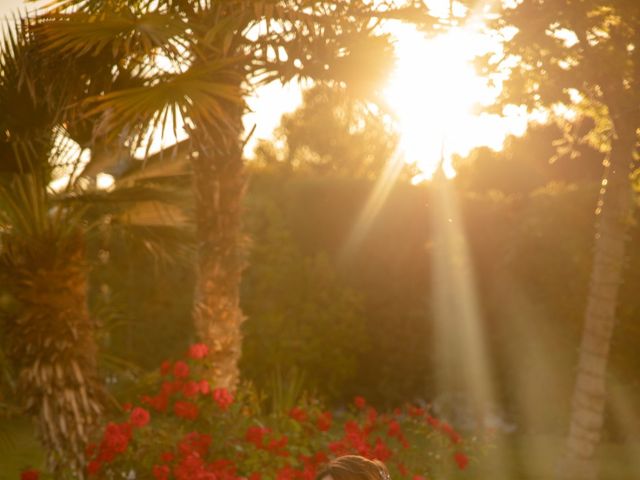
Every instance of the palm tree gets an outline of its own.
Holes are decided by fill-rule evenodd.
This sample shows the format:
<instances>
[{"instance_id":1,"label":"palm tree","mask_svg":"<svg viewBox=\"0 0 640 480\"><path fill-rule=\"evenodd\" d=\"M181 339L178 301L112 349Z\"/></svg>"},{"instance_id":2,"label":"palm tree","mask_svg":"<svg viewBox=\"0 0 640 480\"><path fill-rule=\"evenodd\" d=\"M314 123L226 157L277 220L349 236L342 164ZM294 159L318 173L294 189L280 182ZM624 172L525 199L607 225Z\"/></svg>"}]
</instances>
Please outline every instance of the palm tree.
<instances>
[{"instance_id":1,"label":"palm tree","mask_svg":"<svg viewBox=\"0 0 640 480\"><path fill-rule=\"evenodd\" d=\"M138 201L166 199L165 191L151 191L134 186L107 193L81 187L102 156L95 154L85 169L80 166L79 144L97 153L104 150L105 143L92 122L83 117L81 99L88 94L112 86L111 67L98 56L81 62L76 59L61 59L43 51L37 35L37 18L23 17L4 35L0 61L0 285L12 300L3 306L2 317L4 351L16 378L17 395L26 413L34 417L52 471L70 467L80 479L83 475L85 448L102 413L104 396L97 374L94 325L87 306L88 264L85 252L87 234L105 226L94 206L113 214L114 207ZM55 193L49 186L52 179L68 171L68 179L64 190Z\"/></svg>"},{"instance_id":2,"label":"palm tree","mask_svg":"<svg viewBox=\"0 0 640 480\"><path fill-rule=\"evenodd\" d=\"M102 402L96 367L96 346L93 333L94 329L87 307L87 268L84 252L85 245L81 219L82 209L59 208L51 215L52 206L41 180L34 175L22 175L0 189L1 223L7 230L3 232L0 262L4 283L18 307L3 320L7 334L6 354L14 366L22 405L36 418L39 434L47 452L50 469L55 470L63 466L63 462L70 462L72 470L81 471L85 448L95 425L102 412Z\"/></svg>"},{"instance_id":3,"label":"palm tree","mask_svg":"<svg viewBox=\"0 0 640 480\"><path fill-rule=\"evenodd\" d=\"M211 347L211 378L217 386L234 389L238 380L238 362L241 352L241 327L244 317L239 306L239 284L245 260L241 222L241 208L245 182L242 157L244 100L253 87L275 80L286 82L298 78L311 78L317 81L345 83L361 92L371 91L388 71L393 52L387 36L379 32L380 21L405 19L419 24L432 24L426 8L421 1L366 2L283 0L132 1L57 0L41 30L51 48L68 55L111 52L121 58L144 65L137 76L143 86L118 90L93 98L91 111L112 134L128 131L133 144L143 144L150 131L164 127L168 118L183 118L193 146L191 153L197 236L197 274L193 316L198 336ZM162 71L152 65L159 55L173 62L173 69Z\"/></svg>"}]
</instances>

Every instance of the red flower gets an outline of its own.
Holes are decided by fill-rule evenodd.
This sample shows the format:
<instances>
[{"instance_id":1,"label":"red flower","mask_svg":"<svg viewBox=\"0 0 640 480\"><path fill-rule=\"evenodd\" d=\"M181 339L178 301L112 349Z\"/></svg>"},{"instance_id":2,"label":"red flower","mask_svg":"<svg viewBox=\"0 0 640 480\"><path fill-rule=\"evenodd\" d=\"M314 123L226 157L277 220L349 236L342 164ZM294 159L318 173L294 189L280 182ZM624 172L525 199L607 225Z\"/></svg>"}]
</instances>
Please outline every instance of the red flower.
<instances>
[{"instance_id":1,"label":"red flower","mask_svg":"<svg viewBox=\"0 0 640 480\"><path fill-rule=\"evenodd\" d=\"M283 467L279 470L278 471L276 475L276 480L294 480L296 477L296 473L297 473L293 468L289 466L284 466L286 467Z\"/></svg>"},{"instance_id":2,"label":"red flower","mask_svg":"<svg viewBox=\"0 0 640 480\"><path fill-rule=\"evenodd\" d=\"M464 470L467 466L469 462L468 458L464 453L460 452L456 452L454 455L454 459L457 465L460 470Z\"/></svg>"},{"instance_id":3,"label":"red flower","mask_svg":"<svg viewBox=\"0 0 640 480\"><path fill-rule=\"evenodd\" d=\"M141 407L137 407L132 410L129 419L130 424L134 427L142 427L148 424L150 420L150 415L148 411Z\"/></svg>"},{"instance_id":4,"label":"red flower","mask_svg":"<svg viewBox=\"0 0 640 480\"><path fill-rule=\"evenodd\" d=\"M20 479L23 480L38 480L39 478L39 474L38 470L32 469L28 469L30 470L25 470L21 472Z\"/></svg>"},{"instance_id":5,"label":"red flower","mask_svg":"<svg viewBox=\"0 0 640 480\"><path fill-rule=\"evenodd\" d=\"M201 457L205 456L212 442L211 436L206 434L202 434L198 432L192 432L187 434L179 444L178 447L182 455L186 455L196 453Z\"/></svg>"},{"instance_id":6,"label":"red flower","mask_svg":"<svg viewBox=\"0 0 640 480\"><path fill-rule=\"evenodd\" d=\"M201 343L197 344L191 345L189 349L188 356L193 359L201 359L207 356L209 352L209 348L206 344Z\"/></svg>"},{"instance_id":7,"label":"red flower","mask_svg":"<svg viewBox=\"0 0 640 480\"><path fill-rule=\"evenodd\" d=\"M165 360L166 361L163 361L160 367L160 374L164 376L169 374L171 370L171 364L169 361Z\"/></svg>"},{"instance_id":8,"label":"red flower","mask_svg":"<svg viewBox=\"0 0 640 480\"><path fill-rule=\"evenodd\" d=\"M174 458L174 454L171 452L163 452L160 457L163 462L168 463L172 462Z\"/></svg>"},{"instance_id":9,"label":"red flower","mask_svg":"<svg viewBox=\"0 0 640 480\"><path fill-rule=\"evenodd\" d=\"M189 381L184 384L182 391L184 396L188 398L197 395L200 391L200 384L193 381Z\"/></svg>"},{"instance_id":10,"label":"red flower","mask_svg":"<svg viewBox=\"0 0 640 480\"><path fill-rule=\"evenodd\" d=\"M387 435L391 437L395 437L399 439L403 436L400 424L396 421L395 420L391 420L388 424L388 430Z\"/></svg>"},{"instance_id":11,"label":"red flower","mask_svg":"<svg viewBox=\"0 0 640 480\"><path fill-rule=\"evenodd\" d=\"M413 480L427 480L426 477L425 477L421 475L414 475L413 478Z\"/></svg>"},{"instance_id":12,"label":"red flower","mask_svg":"<svg viewBox=\"0 0 640 480\"><path fill-rule=\"evenodd\" d=\"M128 402L122 404L122 408L124 412L128 412L131 411L132 407L132 404Z\"/></svg>"},{"instance_id":13,"label":"red flower","mask_svg":"<svg viewBox=\"0 0 640 480\"><path fill-rule=\"evenodd\" d=\"M174 411L175 415L186 419L193 420L197 418L199 413L197 405L190 402L184 401L177 401L174 405Z\"/></svg>"},{"instance_id":14,"label":"red flower","mask_svg":"<svg viewBox=\"0 0 640 480\"><path fill-rule=\"evenodd\" d=\"M422 408L414 406L409 406L408 411L409 415L413 417L420 417L424 415L426 411Z\"/></svg>"},{"instance_id":15,"label":"red flower","mask_svg":"<svg viewBox=\"0 0 640 480\"><path fill-rule=\"evenodd\" d=\"M319 451L314 456L314 460L316 464L324 464L328 462L328 457L326 453Z\"/></svg>"},{"instance_id":16,"label":"red flower","mask_svg":"<svg viewBox=\"0 0 640 480\"><path fill-rule=\"evenodd\" d=\"M170 471L168 466L166 465L154 465L152 470L153 476L154 476L156 480L168 480Z\"/></svg>"},{"instance_id":17,"label":"red flower","mask_svg":"<svg viewBox=\"0 0 640 480\"><path fill-rule=\"evenodd\" d=\"M370 426L373 426L375 423L377 419L378 415L377 411L372 407L371 406L368 410L368 419Z\"/></svg>"},{"instance_id":18,"label":"red flower","mask_svg":"<svg viewBox=\"0 0 640 480\"><path fill-rule=\"evenodd\" d=\"M168 406L168 395L162 393L154 397L146 396L142 396L142 403L148 405L154 409L159 412L165 412Z\"/></svg>"},{"instance_id":19,"label":"red flower","mask_svg":"<svg viewBox=\"0 0 640 480\"><path fill-rule=\"evenodd\" d=\"M174 474L177 480L191 480L195 479L202 480L208 478L203 459L196 453L191 453L182 458L179 464L173 467Z\"/></svg>"},{"instance_id":20,"label":"red flower","mask_svg":"<svg viewBox=\"0 0 640 480\"><path fill-rule=\"evenodd\" d=\"M441 430L448 435L452 443L456 444L461 443L462 439L458 432L455 431L453 427L449 424L445 422L444 421L441 425Z\"/></svg>"},{"instance_id":21,"label":"red flower","mask_svg":"<svg viewBox=\"0 0 640 480\"><path fill-rule=\"evenodd\" d=\"M127 424L119 424L109 423L106 428L101 446L101 453L105 453L107 458L109 457L113 458L114 454L123 453L127 449L129 441L131 437L131 425Z\"/></svg>"},{"instance_id":22,"label":"red flower","mask_svg":"<svg viewBox=\"0 0 640 480\"><path fill-rule=\"evenodd\" d=\"M321 414L320 414L316 421L316 424L319 430L323 431L327 431L330 429L332 422L332 416L331 412L325 412Z\"/></svg>"},{"instance_id":23,"label":"red flower","mask_svg":"<svg viewBox=\"0 0 640 480\"><path fill-rule=\"evenodd\" d=\"M212 396L214 400L218 405L221 410L225 410L232 404L234 399L232 395L228 391L227 389L223 388L217 388L213 390Z\"/></svg>"},{"instance_id":24,"label":"red flower","mask_svg":"<svg viewBox=\"0 0 640 480\"><path fill-rule=\"evenodd\" d=\"M440 426L440 422L437 418L433 417L432 416L427 414L426 419L426 420L432 427L437 428Z\"/></svg>"},{"instance_id":25,"label":"red flower","mask_svg":"<svg viewBox=\"0 0 640 480\"><path fill-rule=\"evenodd\" d=\"M95 459L91 461L90 461L88 465L87 466L87 471L90 476L96 474L100 471L102 464L99 460Z\"/></svg>"},{"instance_id":26,"label":"red flower","mask_svg":"<svg viewBox=\"0 0 640 480\"><path fill-rule=\"evenodd\" d=\"M263 448L263 441L266 434L270 432L270 429L266 428L256 427L258 426L253 426L248 428L245 436L246 442L254 444L258 448Z\"/></svg>"},{"instance_id":27,"label":"red flower","mask_svg":"<svg viewBox=\"0 0 640 480\"><path fill-rule=\"evenodd\" d=\"M210 386L208 381L206 380L201 380L198 382L199 392L205 395L209 394L210 390Z\"/></svg>"},{"instance_id":28,"label":"red flower","mask_svg":"<svg viewBox=\"0 0 640 480\"><path fill-rule=\"evenodd\" d=\"M384 462L391 457L392 453L388 446L384 443L380 437L377 437L375 443L373 451L373 456L378 459Z\"/></svg>"},{"instance_id":29,"label":"red flower","mask_svg":"<svg viewBox=\"0 0 640 480\"><path fill-rule=\"evenodd\" d=\"M224 459L220 459L213 462L209 465L210 472L214 474L213 480L237 480L236 470L236 466L232 461Z\"/></svg>"},{"instance_id":30,"label":"red flower","mask_svg":"<svg viewBox=\"0 0 640 480\"><path fill-rule=\"evenodd\" d=\"M356 396L354 399L354 403L357 408L360 409L364 409L366 405L366 401L364 397L360 396Z\"/></svg>"},{"instance_id":31,"label":"red flower","mask_svg":"<svg viewBox=\"0 0 640 480\"><path fill-rule=\"evenodd\" d=\"M257 472L254 472L249 475L248 480L261 480L261 474Z\"/></svg>"},{"instance_id":32,"label":"red flower","mask_svg":"<svg viewBox=\"0 0 640 480\"><path fill-rule=\"evenodd\" d=\"M399 463L397 464L398 470L402 476L406 476L408 473L408 471L406 467L403 463Z\"/></svg>"},{"instance_id":33,"label":"red flower","mask_svg":"<svg viewBox=\"0 0 640 480\"><path fill-rule=\"evenodd\" d=\"M290 417L299 422L303 422L307 420L307 414L302 408L296 407L294 407L290 410L289 415Z\"/></svg>"},{"instance_id":34,"label":"red flower","mask_svg":"<svg viewBox=\"0 0 640 480\"><path fill-rule=\"evenodd\" d=\"M185 362L181 361L177 361L174 366L173 371L173 373L176 378L187 378L189 375L189 368L187 364Z\"/></svg>"},{"instance_id":35,"label":"red flower","mask_svg":"<svg viewBox=\"0 0 640 480\"><path fill-rule=\"evenodd\" d=\"M272 439L266 449L278 456L284 457L288 457L290 453L286 450L286 446L288 442L288 438L284 435L279 439Z\"/></svg>"}]
</instances>

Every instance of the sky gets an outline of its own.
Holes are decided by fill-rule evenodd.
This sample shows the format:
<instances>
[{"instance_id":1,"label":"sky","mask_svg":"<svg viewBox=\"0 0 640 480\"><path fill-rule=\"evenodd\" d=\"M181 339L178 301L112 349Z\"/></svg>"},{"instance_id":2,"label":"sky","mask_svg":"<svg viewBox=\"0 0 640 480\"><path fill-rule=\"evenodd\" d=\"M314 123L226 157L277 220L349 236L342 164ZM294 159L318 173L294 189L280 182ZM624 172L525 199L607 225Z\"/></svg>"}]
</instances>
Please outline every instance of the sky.
<instances>
[{"instance_id":1,"label":"sky","mask_svg":"<svg viewBox=\"0 0 640 480\"><path fill-rule=\"evenodd\" d=\"M396 111L405 161L417 164L424 173L425 178L429 178L437 166L441 158L445 157L445 171L454 174L449 162L453 154L466 155L472 148L483 145L499 150L507 134L521 135L526 128L526 119L523 113L514 109L502 117L478 113L478 107L488 104L496 97L497 91L486 86L484 81L476 76L471 66L472 56L500 47L495 41L472 29L457 30L435 39L427 39L410 28L392 27L391 32L397 39L398 64L385 95L391 107ZM258 89L247 101L250 111L244 117L246 131L256 128L244 151L250 157L257 142L262 139L269 139L283 114L294 110L301 103L301 87L294 83L283 86L277 82ZM0 18L25 5L22 0L0 0ZM434 13L444 16L448 14L448 0L427 0ZM176 139L170 135L163 140L167 144L173 143Z\"/></svg>"}]
</instances>

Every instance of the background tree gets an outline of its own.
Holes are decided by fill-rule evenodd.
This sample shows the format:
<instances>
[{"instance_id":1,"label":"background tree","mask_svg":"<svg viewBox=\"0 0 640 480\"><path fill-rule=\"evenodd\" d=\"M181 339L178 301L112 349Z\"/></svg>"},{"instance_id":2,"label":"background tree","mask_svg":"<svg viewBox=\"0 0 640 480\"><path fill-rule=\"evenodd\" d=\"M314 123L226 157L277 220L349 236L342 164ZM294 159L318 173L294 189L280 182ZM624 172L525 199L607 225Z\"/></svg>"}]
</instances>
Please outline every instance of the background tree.
<instances>
[{"instance_id":1,"label":"background tree","mask_svg":"<svg viewBox=\"0 0 640 480\"><path fill-rule=\"evenodd\" d=\"M637 48L640 4L629 0L615 0L588 2L526 0L517 5L503 8L492 26L510 36L504 43L504 57L490 60L495 70L504 67L511 72L501 94L502 103L526 104L529 108L551 108L560 104L593 118L594 126L584 138L606 152L601 194L597 207L597 222L592 269L572 407L572 415L565 458L559 472L561 478L597 478L594 455L600 437L605 403L605 376L616 313L618 292L621 284L627 234L634 208L630 173L637 151L637 130L640 125L640 115L637 83L640 58Z\"/></svg>"},{"instance_id":2,"label":"background tree","mask_svg":"<svg viewBox=\"0 0 640 480\"><path fill-rule=\"evenodd\" d=\"M390 115L386 114L376 105L360 98L354 97L353 93L344 87L324 84L315 86L303 92L303 102L300 108L289 114L284 115L275 133L275 141L262 141L257 148L257 160L271 166L285 166L291 170L306 171L312 174L340 176L354 178L377 178L397 148L398 142L397 133L393 131Z\"/></svg>"},{"instance_id":3,"label":"background tree","mask_svg":"<svg viewBox=\"0 0 640 480\"><path fill-rule=\"evenodd\" d=\"M344 82L363 91L371 90L389 70L391 47L386 36L378 33L380 20L405 19L418 23L431 23L422 2L385 2L381 4L361 2L254 1L244 0L225 1L95 2L83 0L61 0L54 3L45 30L50 47L71 55L111 52L126 59L123 63L138 62L148 68L140 68L136 77L144 85L96 97L93 113L100 115L106 128L115 134L127 131L134 146L151 131L164 126L170 115L184 119L193 147L191 156L194 181L196 231L198 253L193 316L199 337L211 346L212 377L216 385L233 388L238 380L238 362L241 350L241 324L244 318L239 306L239 282L244 263L240 216L244 184L242 154L242 117L247 86L278 80L285 82L299 78ZM173 62L171 71L160 72L152 65L159 53Z\"/></svg>"}]
</instances>

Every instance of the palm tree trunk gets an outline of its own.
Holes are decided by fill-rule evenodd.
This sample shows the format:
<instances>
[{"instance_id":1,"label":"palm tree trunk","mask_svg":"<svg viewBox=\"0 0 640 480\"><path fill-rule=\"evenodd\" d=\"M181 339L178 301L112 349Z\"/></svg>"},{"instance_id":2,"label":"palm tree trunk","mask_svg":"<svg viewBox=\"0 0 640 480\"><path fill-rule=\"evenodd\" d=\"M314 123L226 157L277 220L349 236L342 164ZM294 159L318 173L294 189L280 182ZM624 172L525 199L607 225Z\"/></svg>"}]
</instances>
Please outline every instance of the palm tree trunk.
<instances>
[{"instance_id":1,"label":"palm tree trunk","mask_svg":"<svg viewBox=\"0 0 640 480\"><path fill-rule=\"evenodd\" d=\"M8 271L12 278L10 287L20 306L17 315L8 322L8 356L16 370L18 378L18 393L24 400L27 412L35 418L40 438L46 450L49 469L54 472L71 467L77 478L83 478L86 446L102 412L100 389L96 377L96 346L87 306L87 274L85 262L83 236L79 233L56 243L57 238L45 243L42 239L11 238L4 246L3 257L12 259ZM34 246L34 242L50 244Z\"/></svg>"},{"instance_id":2,"label":"palm tree trunk","mask_svg":"<svg viewBox=\"0 0 640 480\"><path fill-rule=\"evenodd\" d=\"M242 341L241 324L245 320L239 304L240 282L244 263L243 256L241 224L241 211L245 184L240 136L242 129L242 110L238 107L231 116L231 131L213 133L210 139L198 138L198 151L191 155L194 181L197 248L196 282L193 315L197 336L210 347L211 379L215 386L235 390L239 379L238 363L241 355Z\"/></svg>"},{"instance_id":3,"label":"palm tree trunk","mask_svg":"<svg viewBox=\"0 0 640 480\"><path fill-rule=\"evenodd\" d=\"M599 217L596 229L593 264L578 363L576 383L574 387L570 425L565 455L559 469L559 479L594 480L598 476L595 459L595 452L599 442L603 423L606 397L606 369L615 322L618 291L622 281L625 256L625 246L634 203L632 185L630 175L636 140L635 130L626 127L618 130L618 137L613 141L609 164L606 169L596 213Z\"/></svg>"}]
</instances>

